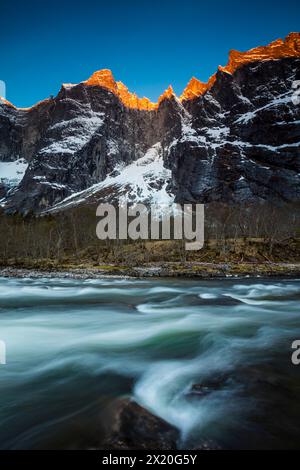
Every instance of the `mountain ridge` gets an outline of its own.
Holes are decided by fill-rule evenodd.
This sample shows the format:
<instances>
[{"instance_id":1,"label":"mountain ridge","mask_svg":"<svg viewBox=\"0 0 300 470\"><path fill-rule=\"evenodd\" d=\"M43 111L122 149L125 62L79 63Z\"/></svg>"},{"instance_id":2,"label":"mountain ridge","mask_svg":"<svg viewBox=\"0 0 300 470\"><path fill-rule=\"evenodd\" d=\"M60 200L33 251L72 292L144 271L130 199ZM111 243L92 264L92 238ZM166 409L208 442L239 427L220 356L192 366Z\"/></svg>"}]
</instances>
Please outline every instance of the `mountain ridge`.
<instances>
[{"instance_id":1,"label":"mountain ridge","mask_svg":"<svg viewBox=\"0 0 300 470\"><path fill-rule=\"evenodd\" d=\"M247 63L264 60L274 60L286 57L300 57L300 33L296 32L291 32L286 36L284 40L280 38L272 42L265 46L259 46L243 52L235 50L230 51L227 65L223 66L218 65L218 70L232 74L237 69ZM123 82L115 80L111 69L102 69L95 72L86 80L78 84L64 83L61 87L72 87L83 83L90 86L98 86L106 88L119 97L123 104L130 108L150 111L156 110L163 99L168 98L175 94L171 84L159 97L156 103L145 97L139 98L135 92L130 92ZM205 83L195 77L192 77L179 97L180 101L195 99L211 88L216 79L216 72ZM1 97L0 98L5 104L10 105L20 110L29 110L34 107L47 100L47 99L37 102L31 107L24 108L15 106L10 102Z\"/></svg>"},{"instance_id":2,"label":"mountain ridge","mask_svg":"<svg viewBox=\"0 0 300 470\"><path fill-rule=\"evenodd\" d=\"M272 43L273 59L266 59L265 49L255 49L256 61L249 61L249 56L231 73L219 68L210 87L203 92L196 78L190 82L191 99L179 99L169 86L155 110L147 110L125 105L117 93L131 94L124 85L114 81L111 72L105 72L109 87L83 83L62 86L56 97L42 101L28 110L16 108L2 101L0 105L0 204L7 213L13 212L42 214L80 204L115 201L126 198L131 202L149 202L165 200L177 202L215 202L236 203L266 200L272 202L300 200L300 107L293 98L297 91L293 86L300 78L300 57L291 52L298 50L299 33L292 33L286 40ZM288 50L288 57L277 57L283 51Z\"/></svg>"}]
</instances>

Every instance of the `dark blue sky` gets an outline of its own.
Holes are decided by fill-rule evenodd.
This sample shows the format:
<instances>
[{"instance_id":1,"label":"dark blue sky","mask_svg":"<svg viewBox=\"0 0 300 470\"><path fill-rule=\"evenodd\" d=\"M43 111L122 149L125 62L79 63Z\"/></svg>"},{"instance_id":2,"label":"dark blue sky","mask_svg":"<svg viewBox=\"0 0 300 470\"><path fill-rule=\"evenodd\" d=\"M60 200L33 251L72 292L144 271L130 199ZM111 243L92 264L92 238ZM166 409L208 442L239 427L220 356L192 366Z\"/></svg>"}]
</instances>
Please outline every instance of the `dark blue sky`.
<instances>
[{"instance_id":1,"label":"dark blue sky","mask_svg":"<svg viewBox=\"0 0 300 470\"><path fill-rule=\"evenodd\" d=\"M115 78L124 82L131 90L155 100L170 83L179 95L192 75L204 81L215 72L218 65L226 65L229 49L244 50L267 43L290 32L299 30L300 2L295 0L254 0L245 2L232 0L224 1L214 0L210 1L182 0L121 1L117 0L47 1L28 0L23 2L1 0L1 25L0 29L1 59L0 78L6 82L7 98L18 106L27 106L58 92L62 82L76 83L86 79L96 70L103 68L112 68Z\"/></svg>"}]
</instances>

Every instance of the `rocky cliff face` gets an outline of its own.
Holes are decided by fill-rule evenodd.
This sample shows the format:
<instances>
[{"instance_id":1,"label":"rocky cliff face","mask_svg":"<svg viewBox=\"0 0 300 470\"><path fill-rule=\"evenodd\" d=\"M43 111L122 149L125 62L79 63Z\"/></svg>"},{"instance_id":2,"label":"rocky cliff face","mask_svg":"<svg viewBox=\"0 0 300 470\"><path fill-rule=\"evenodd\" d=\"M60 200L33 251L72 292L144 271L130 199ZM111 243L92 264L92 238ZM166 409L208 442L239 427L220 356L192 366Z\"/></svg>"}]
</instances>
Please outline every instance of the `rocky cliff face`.
<instances>
[{"instance_id":1,"label":"rocky cliff face","mask_svg":"<svg viewBox=\"0 0 300 470\"><path fill-rule=\"evenodd\" d=\"M215 82L211 89L196 99L184 103L189 116L186 120L181 136L171 144L167 162L173 173L172 188L178 199L207 202L214 201L239 201L259 198L271 200L277 199L290 200L298 200L300 193L299 176L300 162L299 158L300 136L299 106L292 103L292 84L300 70L300 60L293 58L250 63L238 68L232 75L218 70Z\"/></svg>"},{"instance_id":2,"label":"rocky cliff face","mask_svg":"<svg viewBox=\"0 0 300 470\"><path fill-rule=\"evenodd\" d=\"M39 213L91 202L123 199L161 203L174 201L185 202L193 201L206 202L214 201L235 202L265 199L271 201L294 201L300 198L299 170L300 162L300 106L293 97L300 75L300 33L292 33L284 41L278 40L268 46L257 48L245 53L231 52L228 66L221 67L206 85L193 78L179 99L175 96L171 87L154 103L130 93L122 83L115 81L110 71L98 71L88 80L77 85L63 85L57 97L39 103L30 109L18 109L4 100L0 100L0 190L1 204L7 212Z\"/></svg>"}]
</instances>

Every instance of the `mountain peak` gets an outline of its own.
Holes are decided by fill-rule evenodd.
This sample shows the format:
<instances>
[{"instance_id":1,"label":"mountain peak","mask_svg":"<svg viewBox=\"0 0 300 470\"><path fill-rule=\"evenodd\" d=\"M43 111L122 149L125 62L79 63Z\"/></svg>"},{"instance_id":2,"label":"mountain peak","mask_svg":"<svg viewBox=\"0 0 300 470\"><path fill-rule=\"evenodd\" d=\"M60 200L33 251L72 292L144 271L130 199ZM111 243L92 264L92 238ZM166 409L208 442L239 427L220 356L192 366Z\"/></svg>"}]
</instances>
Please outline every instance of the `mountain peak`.
<instances>
[{"instance_id":1,"label":"mountain peak","mask_svg":"<svg viewBox=\"0 0 300 470\"><path fill-rule=\"evenodd\" d=\"M156 109L157 105L153 103L146 97L140 98L134 93L130 92L126 86L120 81L116 82L111 71L108 69L103 69L93 73L93 74L88 80L82 83L91 86L100 86L110 90L121 100L124 105L130 108L134 109L147 110L147 111L151 110Z\"/></svg>"},{"instance_id":2,"label":"mountain peak","mask_svg":"<svg viewBox=\"0 0 300 470\"><path fill-rule=\"evenodd\" d=\"M176 96L173 89L171 85L169 85L167 89L161 94L158 100L157 106L163 101L166 99L170 99Z\"/></svg>"},{"instance_id":3,"label":"mountain peak","mask_svg":"<svg viewBox=\"0 0 300 470\"><path fill-rule=\"evenodd\" d=\"M240 52L236 50L231 50L229 54L229 59L228 64L224 67L219 67L219 69L232 74L236 69L245 64L251 62L269 60L290 57L300 56L300 33L293 32L289 34L284 40L278 39L265 46L260 46L249 50L245 52Z\"/></svg>"},{"instance_id":4,"label":"mountain peak","mask_svg":"<svg viewBox=\"0 0 300 470\"><path fill-rule=\"evenodd\" d=\"M192 99L198 96L206 91L207 87L207 83L202 82L193 76L188 83L181 96L180 95L180 100L182 101Z\"/></svg>"},{"instance_id":5,"label":"mountain peak","mask_svg":"<svg viewBox=\"0 0 300 470\"><path fill-rule=\"evenodd\" d=\"M300 57L300 32L290 32L284 40L278 39L265 46L260 46L244 52L240 52L236 50L231 50L229 54L229 59L227 65L218 67L221 71L232 74L240 67L248 63L259 61L278 59L286 57ZM193 76L180 97L181 101L193 99L201 95L213 85L216 79L216 73L210 77L207 83L203 83Z\"/></svg>"},{"instance_id":6,"label":"mountain peak","mask_svg":"<svg viewBox=\"0 0 300 470\"><path fill-rule=\"evenodd\" d=\"M91 77L86 81L84 83L88 85L95 86L101 86L109 89L112 91L116 91L117 87L116 82L110 69L103 69L93 73Z\"/></svg>"},{"instance_id":7,"label":"mountain peak","mask_svg":"<svg viewBox=\"0 0 300 470\"><path fill-rule=\"evenodd\" d=\"M298 55L300 55L300 33L298 32L292 32L288 34L285 39L285 43L288 47L296 52L298 52Z\"/></svg>"}]
</instances>

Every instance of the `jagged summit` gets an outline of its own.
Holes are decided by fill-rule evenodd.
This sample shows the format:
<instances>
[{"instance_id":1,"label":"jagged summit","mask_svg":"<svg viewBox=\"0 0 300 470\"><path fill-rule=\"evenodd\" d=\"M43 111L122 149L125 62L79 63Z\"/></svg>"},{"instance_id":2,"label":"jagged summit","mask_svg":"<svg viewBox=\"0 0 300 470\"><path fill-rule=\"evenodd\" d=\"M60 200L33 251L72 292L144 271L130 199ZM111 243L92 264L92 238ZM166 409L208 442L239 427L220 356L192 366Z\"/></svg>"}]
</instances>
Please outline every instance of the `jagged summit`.
<instances>
[{"instance_id":1,"label":"jagged summit","mask_svg":"<svg viewBox=\"0 0 300 470\"><path fill-rule=\"evenodd\" d=\"M220 71L232 74L240 67L248 63L259 61L273 60L291 57L300 57L300 32L292 32L283 39L278 39L265 46L261 46L242 52L235 50L230 51L227 65L217 67ZM93 73L89 79L81 83L88 86L97 86L105 88L109 90L117 96L121 100L123 104L129 108L149 111L156 110L164 99L170 99L176 96L171 85L161 95L156 103L152 102L146 97L139 98L135 93L130 92L126 86L120 81L116 81L110 69L103 69ZM179 98L180 102L194 99L203 94L212 87L216 80L216 72L210 78L206 84L193 76ZM76 86L75 84L63 84L63 87L68 88ZM18 108L25 110L30 108Z\"/></svg>"},{"instance_id":2,"label":"jagged summit","mask_svg":"<svg viewBox=\"0 0 300 470\"><path fill-rule=\"evenodd\" d=\"M115 80L111 70L107 69L103 69L93 73L93 75L87 80L82 83L91 86L100 86L105 88L111 91L116 94L127 107L132 108L143 110L153 110L157 109L160 103L165 99L169 99L176 96L171 85L170 85L158 99L157 103L153 103L147 97L140 98L134 93L130 92L126 86L120 81Z\"/></svg>"},{"instance_id":3,"label":"jagged summit","mask_svg":"<svg viewBox=\"0 0 300 470\"><path fill-rule=\"evenodd\" d=\"M157 104L157 108L160 104L160 103L166 99L169 99L176 98L176 96L173 89L171 85L169 85L169 86L159 98Z\"/></svg>"},{"instance_id":4,"label":"jagged summit","mask_svg":"<svg viewBox=\"0 0 300 470\"><path fill-rule=\"evenodd\" d=\"M266 60L279 59L279 58L300 56L300 33L292 32L284 40L278 39L265 46L260 46L245 52L241 52L234 50L230 50L228 64L224 67L220 67L221 70L232 74L236 69L245 64L251 62Z\"/></svg>"},{"instance_id":5,"label":"jagged summit","mask_svg":"<svg viewBox=\"0 0 300 470\"><path fill-rule=\"evenodd\" d=\"M245 52L240 52L236 50L231 50L229 54L229 60L226 66L219 66L219 70L232 74L240 67L244 64L261 60L269 60L287 57L295 57L300 56L300 33L296 32L291 32L284 40L278 39L265 46L260 46ZM85 83L89 85L93 85L104 86L117 94L121 99L124 104L131 108L150 110L155 110L164 99L176 96L171 86L161 95L156 103L151 102L148 98L138 98L135 93L130 93L125 85L121 82L116 82L110 70L104 69L94 73ZM179 98L182 101L194 99L206 92L215 82L217 74L213 74L206 84L193 76Z\"/></svg>"},{"instance_id":6,"label":"jagged summit","mask_svg":"<svg viewBox=\"0 0 300 470\"><path fill-rule=\"evenodd\" d=\"M241 52L236 50L231 50L229 54L229 60L226 66L218 66L219 70L232 74L240 67L247 63L264 60L270 60L288 57L300 57L300 32L291 32L284 40L278 39L265 46L260 46L245 52ZM157 103L153 103L147 98L138 98L135 93L130 93L125 85L121 82L116 82L111 71L107 69L103 69L94 73L85 83L89 85L94 85L103 86L109 89L118 95L123 103L131 108L150 110L157 109L160 103L165 99L169 99L176 96L171 85L168 88L159 98ZM206 84L193 76L179 98L182 101L194 99L206 92L215 82L217 74L213 74Z\"/></svg>"},{"instance_id":7,"label":"jagged summit","mask_svg":"<svg viewBox=\"0 0 300 470\"><path fill-rule=\"evenodd\" d=\"M207 84L201 81L194 77L193 76L184 90L180 98L181 101L186 100L192 99L196 97L205 92L207 88Z\"/></svg>"},{"instance_id":8,"label":"jagged summit","mask_svg":"<svg viewBox=\"0 0 300 470\"><path fill-rule=\"evenodd\" d=\"M217 67L220 71L232 74L240 67L248 63L259 61L272 60L288 57L300 57L300 32L291 32L284 40L278 39L265 46L260 46L245 52L241 52L236 50L231 50L229 53L229 59L227 65ZM216 74L213 74L206 84L194 77L190 81L180 97L181 101L193 99L201 95L213 86L216 79Z\"/></svg>"},{"instance_id":9,"label":"jagged summit","mask_svg":"<svg viewBox=\"0 0 300 470\"><path fill-rule=\"evenodd\" d=\"M112 73L111 70L107 69L103 69L98 71L94 72L90 78L83 83L85 83L89 85L93 85L102 86L107 88L113 91L117 91L117 85Z\"/></svg>"},{"instance_id":10,"label":"jagged summit","mask_svg":"<svg viewBox=\"0 0 300 470\"><path fill-rule=\"evenodd\" d=\"M92 86L100 86L105 88L111 91L116 94L125 105L130 108L134 108L142 110L152 110L157 108L157 104L153 103L146 97L140 98L134 93L129 92L128 88L120 81L115 81L114 77L110 69L103 69L93 73L91 77L87 81L83 82L87 85Z\"/></svg>"}]
</instances>

